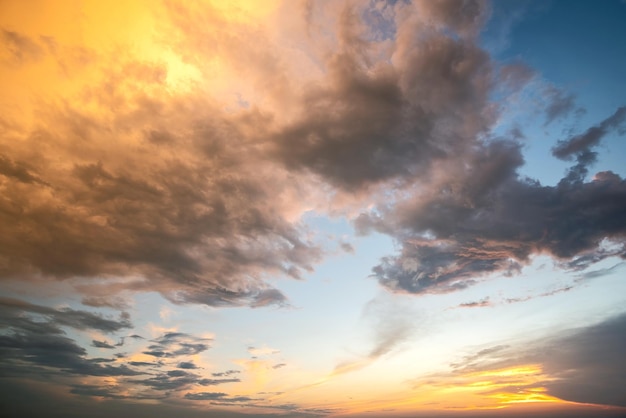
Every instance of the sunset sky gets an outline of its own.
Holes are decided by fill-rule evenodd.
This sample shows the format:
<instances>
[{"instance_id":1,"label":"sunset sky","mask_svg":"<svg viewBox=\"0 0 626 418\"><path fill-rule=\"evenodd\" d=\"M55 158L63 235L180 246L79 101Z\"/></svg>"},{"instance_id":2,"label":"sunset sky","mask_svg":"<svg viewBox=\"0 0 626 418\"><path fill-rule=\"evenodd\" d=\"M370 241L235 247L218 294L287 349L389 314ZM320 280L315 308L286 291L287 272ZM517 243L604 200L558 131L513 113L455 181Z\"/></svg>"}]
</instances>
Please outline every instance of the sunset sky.
<instances>
[{"instance_id":1,"label":"sunset sky","mask_svg":"<svg viewBox=\"0 0 626 418\"><path fill-rule=\"evenodd\" d=\"M0 0L0 415L4 417L189 418L324 417L626 417L626 1L334 0L162 1Z\"/></svg>"}]
</instances>

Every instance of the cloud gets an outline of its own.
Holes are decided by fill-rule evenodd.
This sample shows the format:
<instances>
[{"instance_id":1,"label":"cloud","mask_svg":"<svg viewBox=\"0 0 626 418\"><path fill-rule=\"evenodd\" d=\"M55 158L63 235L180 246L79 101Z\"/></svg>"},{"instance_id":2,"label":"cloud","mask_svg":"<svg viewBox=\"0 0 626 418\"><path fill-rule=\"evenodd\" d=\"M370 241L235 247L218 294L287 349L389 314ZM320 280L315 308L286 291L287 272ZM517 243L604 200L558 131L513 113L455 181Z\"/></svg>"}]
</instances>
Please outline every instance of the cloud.
<instances>
[{"instance_id":1,"label":"cloud","mask_svg":"<svg viewBox=\"0 0 626 418\"><path fill-rule=\"evenodd\" d=\"M626 400L622 389L626 384L626 370L622 359L622 355L626 349L626 315L621 315L605 321L597 325L577 330L570 334L550 343L547 348L556 356L545 359L546 371L558 379L547 384L548 390L559 398L576 402L623 406L626 406Z\"/></svg>"},{"instance_id":2,"label":"cloud","mask_svg":"<svg viewBox=\"0 0 626 418\"><path fill-rule=\"evenodd\" d=\"M507 298L503 300L507 303L513 303L524 302L535 298L542 297L548 297L557 294L569 291L574 288L573 284L568 286L562 287L535 295L517 298Z\"/></svg>"},{"instance_id":3,"label":"cloud","mask_svg":"<svg viewBox=\"0 0 626 418\"><path fill-rule=\"evenodd\" d=\"M135 380L131 383L150 387L152 389L160 391L165 391L182 390L198 383L200 379L198 375L179 370L173 370L164 373L160 373L156 376L141 380Z\"/></svg>"},{"instance_id":4,"label":"cloud","mask_svg":"<svg viewBox=\"0 0 626 418\"><path fill-rule=\"evenodd\" d=\"M547 380L536 383L546 388L549 395L572 402L603 405L626 406L623 389L626 384L626 368L622 359L626 344L626 314L619 314L594 325L562 331L552 337L528 342L524 347L508 345L502 345L482 350L474 355L468 356L461 362L452 365L456 373L482 373L496 370L511 369L529 364L538 364Z\"/></svg>"},{"instance_id":5,"label":"cloud","mask_svg":"<svg viewBox=\"0 0 626 418\"><path fill-rule=\"evenodd\" d=\"M463 3L476 14L459 15L458 3L419 2L416 6L398 6L395 17L396 41L388 63L369 55L377 51L377 42L368 40L358 18L359 10L344 8L338 23L338 47L325 62L327 73L325 80L304 91L301 97L307 109L292 122L280 128L270 146L274 156L292 170L313 172L340 189L355 191L386 181L411 178L425 173L428 167L470 141L488 126L487 99L491 73L491 63L488 55L469 39L448 37L443 28L447 23L462 32L471 28L484 7L480 1Z\"/></svg>"},{"instance_id":6,"label":"cloud","mask_svg":"<svg viewBox=\"0 0 626 418\"><path fill-rule=\"evenodd\" d=\"M580 274L579 275L577 280L581 281L584 280L589 280L605 276L614 272L617 270L622 269L626 264L625 262L621 262L608 268L605 268L588 271Z\"/></svg>"},{"instance_id":7,"label":"cloud","mask_svg":"<svg viewBox=\"0 0 626 418\"><path fill-rule=\"evenodd\" d=\"M132 327L128 314L124 312L121 313L119 320L109 319L94 313L66 308L56 309L29 303L18 299L6 298L0 298L0 310L6 314L16 316L21 312L28 312L46 317L56 326L67 326L79 330L93 329L109 333L117 332L122 329Z\"/></svg>"},{"instance_id":8,"label":"cloud","mask_svg":"<svg viewBox=\"0 0 626 418\"><path fill-rule=\"evenodd\" d=\"M228 383L234 383L239 382L242 380L238 378L216 379L209 379L205 378L198 381L198 385L199 384L203 386L211 386L223 384Z\"/></svg>"},{"instance_id":9,"label":"cloud","mask_svg":"<svg viewBox=\"0 0 626 418\"><path fill-rule=\"evenodd\" d=\"M0 173L3 198L0 202L1 247L9 249L0 256L0 276L4 280L69 280L82 294L85 305L124 308L124 293L157 291L174 303L259 307L289 304L286 296L272 285L272 277L283 275L298 279L320 261L325 252L309 236L298 218L307 210L380 198L375 210L354 221L361 233L373 228L393 236L403 245L401 256L386 258L373 272L387 288L413 293L451 291L469 286L476 277L495 272L515 273L533 253L545 251L564 259L591 250L600 238L620 236L619 227L607 224L621 214L619 207L600 204L591 216L580 209L593 200L606 203L611 193L620 198L622 180L609 172L590 183L578 184L595 158L591 153L578 153L579 162L557 188L544 187L517 176L523 160L518 140L488 139L499 113L490 96L500 85L519 90L535 73L521 63L498 65L478 43L477 37L491 8L483 1L418 1L411 4L400 2L380 10L369 4L339 4L336 19L324 19L317 3L298 10L309 17L306 31L294 33L302 49L297 58L263 27L228 18L218 7L167 3L163 10L162 28L172 35L166 39L145 41L157 48L163 47L206 79L206 88L171 88L177 65L136 54L101 55L100 59L83 63L90 81L78 78L72 96L36 103L37 123L23 126L14 134L21 139L0 146ZM621 110L589 132L556 145L554 154L566 158L579 149L588 149L610 130L621 129ZM567 226L551 221L557 212L561 220L587 220L587 229L575 237ZM242 104L223 105L221 92L208 96L214 79ZM555 118L567 108L556 92L551 112ZM40 50L60 61L68 51L60 48ZM314 42L321 33L334 33L328 44ZM157 358L165 352L157 348L146 351ZM520 203L530 210L518 215Z\"/></svg>"},{"instance_id":10,"label":"cloud","mask_svg":"<svg viewBox=\"0 0 626 418\"><path fill-rule=\"evenodd\" d=\"M35 175L33 174L32 169L23 163L17 163L12 161L7 157L0 155L0 174L8 178L11 178L23 183L30 184L36 183L47 187L47 184Z\"/></svg>"},{"instance_id":11,"label":"cloud","mask_svg":"<svg viewBox=\"0 0 626 418\"><path fill-rule=\"evenodd\" d=\"M621 220L626 214L626 181L612 172L601 172L588 182L584 181L588 166L595 159L587 147L597 142L581 140L586 134L561 143L558 154L565 156L580 150L577 163L556 186L543 186L539 182L518 176L517 170L523 163L520 145L513 141L495 140L476 147L471 153L461 157L462 164L447 167L415 196L392 207L381 207L379 211L361 214L355 221L357 228L365 232L372 229L395 236L402 245L401 255L386 258L372 271L382 285L392 290L411 293L442 293L466 288L481 278L493 273L509 275L519 271L532 254L547 253L563 263L574 262L569 268L585 268L591 263L613 256L623 256L622 245L626 232ZM623 114L621 107L615 114L587 132L595 132L597 128L604 132L610 127L616 127ZM609 251L601 245L608 240L617 244Z\"/></svg>"},{"instance_id":12,"label":"cloud","mask_svg":"<svg viewBox=\"0 0 626 418\"><path fill-rule=\"evenodd\" d=\"M92 340L92 346L98 348L113 349L116 347L105 341Z\"/></svg>"},{"instance_id":13,"label":"cloud","mask_svg":"<svg viewBox=\"0 0 626 418\"><path fill-rule=\"evenodd\" d=\"M206 401L209 400L219 400L223 404L230 403L249 402L255 399L243 396L229 396L225 393L217 392L200 392L198 393L188 393L185 395L185 399Z\"/></svg>"},{"instance_id":14,"label":"cloud","mask_svg":"<svg viewBox=\"0 0 626 418\"><path fill-rule=\"evenodd\" d=\"M581 155L589 152L591 148L599 144L600 140L606 135L616 129L620 135L626 133L626 107L619 107L615 113L598 124L589 128L582 134L574 136L565 140L559 141L556 146L552 149L552 154L557 158L566 160L571 158L571 156L576 154Z\"/></svg>"},{"instance_id":15,"label":"cloud","mask_svg":"<svg viewBox=\"0 0 626 418\"><path fill-rule=\"evenodd\" d=\"M214 400L226 397L229 396L225 393L219 392L202 392L198 393L186 393L185 398L193 400Z\"/></svg>"},{"instance_id":16,"label":"cloud","mask_svg":"<svg viewBox=\"0 0 626 418\"><path fill-rule=\"evenodd\" d=\"M136 367L144 367L148 366L152 367L161 366L162 364L163 363L153 362L134 361L130 361L129 364Z\"/></svg>"},{"instance_id":17,"label":"cloud","mask_svg":"<svg viewBox=\"0 0 626 418\"><path fill-rule=\"evenodd\" d=\"M258 418L267 415L259 414L251 414L234 411L227 411L222 408L218 409L199 410L192 407L186 408L184 404L167 402L129 402L121 388L114 385L74 385L70 391L77 396L61 396L57 393L50 391L50 384L34 385L19 381L8 384L2 378L2 389L0 393L0 404L5 405L11 405L10 416L46 416L52 418L64 418L76 411L80 415L84 411L93 411L94 403L93 396L104 398L102 402L97 403L97 416L103 418L111 418L131 416L143 416L147 415L155 417L183 415L190 418L241 418L246 417ZM163 392L154 394L145 393L141 395L144 400L165 399Z\"/></svg>"},{"instance_id":18,"label":"cloud","mask_svg":"<svg viewBox=\"0 0 626 418\"><path fill-rule=\"evenodd\" d=\"M192 362L181 362L179 363L178 363L177 367L183 369L196 369L199 367Z\"/></svg>"},{"instance_id":19,"label":"cloud","mask_svg":"<svg viewBox=\"0 0 626 418\"><path fill-rule=\"evenodd\" d=\"M183 356L188 356L198 354L209 349L211 347L206 343L212 339L204 338L199 338L185 333L177 332L171 332L165 334L158 338L151 341L157 344L152 344L148 346L148 350L142 352L145 354L159 358L171 358Z\"/></svg>"},{"instance_id":20,"label":"cloud","mask_svg":"<svg viewBox=\"0 0 626 418\"><path fill-rule=\"evenodd\" d=\"M212 373L212 376L217 377L229 376L234 374L238 374L241 372L237 370L227 370L223 372L218 372Z\"/></svg>"},{"instance_id":21,"label":"cloud","mask_svg":"<svg viewBox=\"0 0 626 418\"><path fill-rule=\"evenodd\" d=\"M79 332L89 333L93 331L108 332L117 332L131 326L127 314L122 314L119 323L89 312L66 309L55 309L7 298L0 298L0 361L5 377L50 381L62 381L63 385L71 383L71 376L89 377L91 383L100 380L101 384L73 385L70 393L86 396L103 397L113 399L158 399L164 397L157 392L177 391L198 386L211 386L240 382L240 378L228 377L239 372L234 370L213 374L227 377L210 379L192 372L200 368L185 357L199 354L209 349L209 338L200 338L184 332L168 332L149 342L138 351L156 358L159 361L123 361L126 356L117 354L107 358L89 358L87 350L80 345L79 341L69 337L61 327L70 327ZM114 345L107 341L91 340L91 347L112 350L124 344L124 339L130 338L139 342L145 339L135 333L121 338L119 343ZM158 359L180 359L175 366ZM115 378L116 386L109 383L113 380L105 378Z\"/></svg>"},{"instance_id":22,"label":"cloud","mask_svg":"<svg viewBox=\"0 0 626 418\"><path fill-rule=\"evenodd\" d=\"M491 306L492 304L489 299L489 297L486 297L482 299L478 301L477 301L462 303L458 306L462 308L467 308L484 307Z\"/></svg>"},{"instance_id":23,"label":"cloud","mask_svg":"<svg viewBox=\"0 0 626 418\"><path fill-rule=\"evenodd\" d=\"M549 86L544 89L544 96L547 104L546 107L546 120L543 126L545 126L551 123L555 120L566 116L575 110L575 95L567 93L553 86Z\"/></svg>"},{"instance_id":24,"label":"cloud","mask_svg":"<svg viewBox=\"0 0 626 418\"><path fill-rule=\"evenodd\" d=\"M71 374L89 376L133 376L141 373L124 365L101 364L110 362L110 359L86 358L86 350L80 346L72 339L67 337L59 325L67 325L68 321L57 323L55 313L62 312L61 317L67 319L66 315L69 311L58 311L36 305L31 305L13 300L3 300L4 304L0 305L0 326L3 330L0 340L0 349L3 367L11 364L15 365L14 372L16 376L26 376L37 377L39 367L44 367L58 374ZM52 313L53 320L43 321L31 318L22 314L29 311L33 313ZM71 311L72 319L85 317L84 313L77 311ZM85 329L84 323L69 321L80 329ZM17 310L15 306L24 307L26 310ZM75 312L80 312L78 317L74 317ZM95 325L101 325L100 321L95 321ZM88 319L94 319L87 314Z\"/></svg>"}]
</instances>

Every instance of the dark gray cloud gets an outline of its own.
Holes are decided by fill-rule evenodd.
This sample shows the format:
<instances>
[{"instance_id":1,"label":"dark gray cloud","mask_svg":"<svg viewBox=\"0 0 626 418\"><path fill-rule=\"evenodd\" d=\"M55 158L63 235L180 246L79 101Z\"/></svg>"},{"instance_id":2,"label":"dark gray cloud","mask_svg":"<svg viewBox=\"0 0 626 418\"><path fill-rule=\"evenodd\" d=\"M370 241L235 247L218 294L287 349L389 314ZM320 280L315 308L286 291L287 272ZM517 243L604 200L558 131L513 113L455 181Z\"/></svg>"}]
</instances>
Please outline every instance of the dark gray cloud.
<instances>
[{"instance_id":1,"label":"dark gray cloud","mask_svg":"<svg viewBox=\"0 0 626 418\"><path fill-rule=\"evenodd\" d=\"M623 359L623 354L626 350L626 315L621 314L598 325L573 331L571 334L550 342L542 356L544 361L546 372L558 379L546 383L549 392L559 398L575 402L614 405L626 407L626 365Z\"/></svg>"},{"instance_id":2,"label":"dark gray cloud","mask_svg":"<svg viewBox=\"0 0 626 418\"><path fill-rule=\"evenodd\" d=\"M46 313L59 311L35 305L31 305L13 300L4 300L4 304L0 305L0 328L3 332L0 336L0 362L4 366L10 364L17 365L13 370L14 376L38 378L38 367L45 367L57 374L71 374L95 376L133 376L141 373L124 365L110 365L110 359L86 358L86 350L77 344L73 339L69 338L59 326L67 323L58 323L52 320L44 321L26 316L24 312ZM15 310L16 306L25 307L25 310ZM78 323L79 329L85 329L84 324Z\"/></svg>"},{"instance_id":3,"label":"dark gray cloud","mask_svg":"<svg viewBox=\"0 0 626 418\"><path fill-rule=\"evenodd\" d=\"M185 398L193 400L214 400L227 397L228 396L226 393L220 392L203 392L199 393L186 393Z\"/></svg>"},{"instance_id":4,"label":"dark gray cloud","mask_svg":"<svg viewBox=\"0 0 626 418\"><path fill-rule=\"evenodd\" d=\"M127 397L120 394L118 389L114 387L99 386L93 385L76 385L71 389L70 393L82 396L87 396L108 398L117 399L123 399Z\"/></svg>"},{"instance_id":5,"label":"dark gray cloud","mask_svg":"<svg viewBox=\"0 0 626 418\"><path fill-rule=\"evenodd\" d=\"M178 368L185 369L196 369L199 367L192 362L190 361L188 362L180 362L177 366Z\"/></svg>"},{"instance_id":6,"label":"dark gray cloud","mask_svg":"<svg viewBox=\"0 0 626 418\"><path fill-rule=\"evenodd\" d=\"M241 372L237 370L227 370L223 372L218 372L212 373L212 376L217 377L229 376L234 374L238 374Z\"/></svg>"},{"instance_id":7,"label":"dark gray cloud","mask_svg":"<svg viewBox=\"0 0 626 418\"><path fill-rule=\"evenodd\" d=\"M116 346L109 343L105 341L92 340L92 346L97 348L114 349Z\"/></svg>"},{"instance_id":8,"label":"dark gray cloud","mask_svg":"<svg viewBox=\"0 0 626 418\"><path fill-rule=\"evenodd\" d=\"M171 358L198 354L209 349L210 345L206 344L212 339L204 338L199 338L185 333L177 332L169 332L151 342L157 343L149 345L147 350L142 353L159 358Z\"/></svg>"},{"instance_id":9,"label":"dark gray cloud","mask_svg":"<svg viewBox=\"0 0 626 418\"><path fill-rule=\"evenodd\" d=\"M199 368L191 361L180 361L177 368L173 368L165 362L130 361L123 364L124 355L115 355L110 358L89 358L86 349L64 332L62 327L69 326L77 330L87 332L92 330L112 332L130 327L128 316L124 313L118 323L93 313L68 309L55 309L27 303L16 299L0 298L0 364L4 377L38 380L45 379L52 381L69 378L73 376L120 377L124 388L135 387L131 395L124 389L107 385L99 386L74 387L70 392L78 395L102 397L113 399L154 399L163 397L156 392L172 392L195 386L212 386L242 381L237 378L211 379L205 378L190 371ZM183 332L168 332L149 342L144 352L163 359L178 358L196 355L208 349L210 339L197 337ZM93 339L90 346L112 350L123 344L124 339L145 340L140 335L133 334L121 337L119 345ZM219 375L228 376L239 372L229 369Z\"/></svg>"},{"instance_id":10,"label":"dark gray cloud","mask_svg":"<svg viewBox=\"0 0 626 418\"><path fill-rule=\"evenodd\" d=\"M182 390L198 383L199 381L199 376L194 374L180 370L176 371L172 371L158 374L157 376L142 380L135 380L131 383L150 387L152 389L160 391L165 391Z\"/></svg>"},{"instance_id":11,"label":"dark gray cloud","mask_svg":"<svg viewBox=\"0 0 626 418\"><path fill-rule=\"evenodd\" d=\"M134 361L130 361L129 364L136 367L154 367L161 366L164 364L157 362L152 362Z\"/></svg>"},{"instance_id":12,"label":"dark gray cloud","mask_svg":"<svg viewBox=\"0 0 626 418\"><path fill-rule=\"evenodd\" d=\"M617 264L608 268L597 269L589 271L579 274L577 280L589 280L594 279L605 276L623 268L626 264L625 262L621 262Z\"/></svg>"},{"instance_id":13,"label":"dark gray cloud","mask_svg":"<svg viewBox=\"0 0 626 418\"><path fill-rule=\"evenodd\" d=\"M306 170L314 172L341 189L354 190L387 180L410 177L425 173L429 166L463 148L488 126L488 119L482 112L486 109L488 88L490 82L491 64L487 54L470 41L452 38L429 27L427 36L418 32L425 27L417 24L403 29L396 49L397 66L378 64L374 67L367 67L368 60L356 46L365 40L355 40L353 21L344 19L340 30L344 38L340 48L328 62L328 82L304 93L303 99L307 104L307 112L298 120L280 130L270 146L275 157L282 161L290 170Z\"/></svg>"},{"instance_id":14,"label":"dark gray cloud","mask_svg":"<svg viewBox=\"0 0 626 418\"><path fill-rule=\"evenodd\" d=\"M194 400L209 401L219 400L221 404L228 404L232 403L249 402L255 399L247 397L241 396L229 396L225 393L217 392L201 392L199 393L187 393L185 396L186 399Z\"/></svg>"},{"instance_id":15,"label":"dark gray cloud","mask_svg":"<svg viewBox=\"0 0 626 418\"><path fill-rule=\"evenodd\" d=\"M622 358L626 348L626 314L621 314L590 326L563 331L552 337L536 341L531 341L523 347L503 345L482 350L474 355L468 356L461 362L451 365L456 372L468 372L485 371L530 364L540 364L544 373L548 375L549 380L537 383L546 388L550 395L572 402L626 407L626 364Z\"/></svg>"},{"instance_id":16,"label":"dark gray cloud","mask_svg":"<svg viewBox=\"0 0 626 418\"><path fill-rule=\"evenodd\" d=\"M200 410L192 407L186 408L184 404L165 402L137 402L126 398L122 388L110 385L77 385L71 388L71 393L79 396L60 396L56 393L50 392L48 385L34 386L21 381L13 382L8 382L4 379L0 379L0 405L4 417L10 418L31 417L39 417L43 416L54 418L83 417L86 410L90 416L97 418L141 417L148 416L157 418L177 416L192 418L267 418L269 414L250 414L237 411L227 411L222 408ZM156 394L146 393L141 395L141 399L161 399L166 396L161 392ZM92 397L102 398L95 404Z\"/></svg>"},{"instance_id":17,"label":"dark gray cloud","mask_svg":"<svg viewBox=\"0 0 626 418\"><path fill-rule=\"evenodd\" d=\"M197 401L210 401L212 405L227 406L238 405L242 407L259 408L274 410L287 411L291 413L298 413L297 417L304 416L322 416L338 412L338 409L310 408L303 408L296 404L279 404L265 403L263 399L253 398L245 396L232 396L222 392L198 392L196 393L186 393L185 399Z\"/></svg>"},{"instance_id":18,"label":"dark gray cloud","mask_svg":"<svg viewBox=\"0 0 626 418\"><path fill-rule=\"evenodd\" d=\"M238 378L216 379L210 379L204 378L206 379L200 379L197 383L203 386L211 386L229 383L234 383L239 382L242 380Z\"/></svg>"},{"instance_id":19,"label":"dark gray cloud","mask_svg":"<svg viewBox=\"0 0 626 418\"><path fill-rule=\"evenodd\" d=\"M554 156L561 159L569 159L574 155L579 155L589 151L592 147L596 146L603 137L613 130L617 130L620 135L626 133L626 107L621 107L616 110L614 114L607 118L597 125L591 127L582 134L574 136L565 140L559 141L552 151Z\"/></svg>"},{"instance_id":20,"label":"dark gray cloud","mask_svg":"<svg viewBox=\"0 0 626 418\"><path fill-rule=\"evenodd\" d=\"M447 292L465 288L489 273L513 274L536 253L550 253L566 267L579 270L610 256L624 256L622 244L626 235L626 228L622 220L626 215L626 181L612 172L600 172L588 183L585 179L589 164L594 161L586 148L579 154L577 162L556 186L543 186L539 182L518 176L517 170L523 163L520 145L515 142L496 140L476 148L473 153L463 158L464 165L453 166L443 179L424 187L423 195L390 208L381 208L378 213L362 214L356 221L357 229L364 231L372 229L393 235L403 244L400 256L384 258L374 269L374 274L382 284L393 290L412 293ZM598 126L615 126L623 113L621 109ZM560 149L585 148L579 140L565 142ZM608 250L599 245L606 240L616 243Z\"/></svg>"},{"instance_id":21,"label":"dark gray cloud","mask_svg":"<svg viewBox=\"0 0 626 418\"><path fill-rule=\"evenodd\" d=\"M44 306L32 304L18 299L6 298L0 297L0 311L4 313L17 316L21 312L28 312L46 317L53 323L60 326L66 326L80 330L94 329L105 332L110 333L116 332L122 329L132 327L128 314L124 312L121 314L119 320L110 319L94 313L80 310L75 310L68 308L55 309Z\"/></svg>"}]
</instances>

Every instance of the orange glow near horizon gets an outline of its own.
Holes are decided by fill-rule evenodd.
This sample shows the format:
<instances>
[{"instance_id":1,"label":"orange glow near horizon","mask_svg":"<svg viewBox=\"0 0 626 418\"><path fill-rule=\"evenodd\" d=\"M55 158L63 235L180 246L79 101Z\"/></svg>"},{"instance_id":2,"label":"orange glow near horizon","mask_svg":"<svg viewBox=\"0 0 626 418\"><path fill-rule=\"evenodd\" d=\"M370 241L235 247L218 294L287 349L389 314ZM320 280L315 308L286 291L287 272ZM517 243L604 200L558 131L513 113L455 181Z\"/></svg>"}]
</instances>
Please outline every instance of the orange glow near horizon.
<instances>
[{"instance_id":1,"label":"orange glow near horizon","mask_svg":"<svg viewBox=\"0 0 626 418\"><path fill-rule=\"evenodd\" d=\"M410 411L443 411L452 409L460 411L485 410L493 410L507 408L515 408L522 404L544 404L561 405L572 404L549 394L543 384L553 379L544 372L541 365L530 364L506 368L459 374L452 374L437 376L432 379L425 378L423 382L415 382L413 394L410 398L402 397L387 400L354 402L338 404L333 406L347 408L350 414L365 413L369 411L395 410L399 413L406 413Z\"/></svg>"}]
</instances>

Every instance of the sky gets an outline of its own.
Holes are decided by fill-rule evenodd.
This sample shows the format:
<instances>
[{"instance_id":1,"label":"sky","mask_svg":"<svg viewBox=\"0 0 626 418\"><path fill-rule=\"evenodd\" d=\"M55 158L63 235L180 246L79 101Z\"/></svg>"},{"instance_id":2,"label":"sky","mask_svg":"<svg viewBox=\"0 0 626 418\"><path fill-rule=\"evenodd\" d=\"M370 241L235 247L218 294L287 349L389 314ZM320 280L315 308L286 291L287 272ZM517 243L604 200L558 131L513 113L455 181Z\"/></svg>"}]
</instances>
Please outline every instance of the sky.
<instances>
[{"instance_id":1,"label":"sky","mask_svg":"<svg viewBox=\"0 0 626 418\"><path fill-rule=\"evenodd\" d=\"M626 1L334 0L162 1L0 0L0 415L8 417L367 417L626 417L626 65Z\"/></svg>"}]
</instances>

